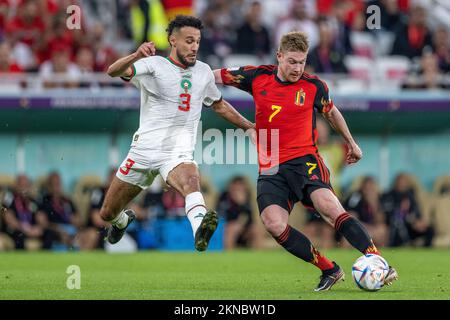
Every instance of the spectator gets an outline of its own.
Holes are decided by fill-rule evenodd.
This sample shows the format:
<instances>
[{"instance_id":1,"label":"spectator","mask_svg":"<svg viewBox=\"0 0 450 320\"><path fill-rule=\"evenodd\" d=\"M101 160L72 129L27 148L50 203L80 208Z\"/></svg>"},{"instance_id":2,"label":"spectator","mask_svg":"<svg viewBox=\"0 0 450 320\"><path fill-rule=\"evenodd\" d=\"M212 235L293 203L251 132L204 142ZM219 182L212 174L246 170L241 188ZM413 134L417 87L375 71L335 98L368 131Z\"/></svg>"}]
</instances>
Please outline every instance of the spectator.
<instances>
[{"instance_id":1,"label":"spectator","mask_svg":"<svg viewBox=\"0 0 450 320\"><path fill-rule=\"evenodd\" d=\"M98 72L104 72L107 70L108 66L118 59L117 54L113 47L105 43L105 30L104 26L100 23L95 23L89 33L88 38L91 39L87 42L91 45L93 52L94 56L95 64L94 70Z\"/></svg>"},{"instance_id":2,"label":"spectator","mask_svg":"<svg viewBox=\"0 0 450 320\"><path fill-rule=\"evenodd\" d=\"M63 44L54 47L51 58L51 60L44 62L40 67L39 72L44 81L44 86L48 88L59 87L61 86L66 87L77 87L81 74L81 72L77 65L70 61L71 53L71 49ZM60 77L59 81L54 81L56 76Z\"/></svg>"},{"instance_id":3,"label":"spectator","mask_svg":"<svg viewBox=\"0 0 450 320\"><path fill-rule=\"evenodd\" d=\"M221 64L221 60L232 52L232 45L234 36L233 31L228 28L221 28L218 24L218 13L214 7L208 7L204 12L202 18L204 28L202 31L202 44L199 49L199 52L203 60L214 67Z\"/></svg>"},{"instance_id":4,"label":"spectator","mask_svg":"<svg viewBox=\"0 0 450 320\"><path fill-rule=\"evenodd\" d=\"M412 58L422 55L423 48L432 44L431 35L426 23L426 12L421 6L415 6L410 9L407 23L400 23L395 32L395 38L391 55L401 55Z\"/></svg>"},{"instance_id":5,"label":"spectator","mask_svg":"<svg viewBox=\"0 0 450 320\"><path fill-rule=\"evenodd\" d=\"M359 189L351 194L344 203L344 208L360 220L371 235L376 245L382 247L388 245L388 232L387 225L385 220L386 216L382 211L382 208L380 200L380 196L376 182L373 177L367 176L369 177L364 177Z\"/></svg>"},{"instance_id":6,"label":"spectator","mask_svg":"<svg viewBox=\"0 0 450 320\"><path fill-rule=\"evenodd\" d=\"M419 209L415 195L407 175L403 174L398 174L395 180L393 189L382 196L382 203L383 209L387 216L387 220L389 227L389 246L401 246L407 244L411 244L411 241L420 238L424 240L423 245L427 247L431 246L434 233L433 229L423 218Z\"/></svg>"},{"instance_id":7,"label":"spectator","mask_svg":"<svg viewBox=\"0 0 450 320\"><path fill-rule=\"evenodd\" d=\"M282 36L287 33L293 31L302 31L306 33L308 37L311 50L319 43L319 34L317 26L308 14L307 8L308 8L308 0L293 0L292 3L291 14L286 18L280 22L276 31L275 43L279 43Z\"/></svg>"},{"instance_id":8,"label":"spectator","mask_svg":"<svg viewBox=\"0 0 450 320\"><path fill-rule=\"evenodd\" d=\"M46 227L47 223L47 219L44 213L38 211L38 203L30 196L30 189L31 185L29 179L24 175L19 175L16 180L16 184L12 192L7 192L3 198L3 205L6 209L3 216L2 230L0 230L13 239L16 249L37 249L42 248L47 249L51 249L51 235L49 231Z\"/></svg>"},{"instance_id":9,"label":"spectator","mask_svg":"<svg viewBox=\"0 0 450 320\"><path fill-rule=\"evenodd\" d=\"M270 54L270 44L269 33L266 27L262 24L261 19L262 7L259 2L256 1L251 4L247 13L245 22L237 31L237 37L235 45L235 52L245 54L254 54L260 57Z\"/></svg>"},{"instance_id":10,"label":"spectator","mask_svg":"<svg viewBox=\"0 0 450 320\"><path fill-rule=\"evenodd\" d=\"M75 38L75 34L73 30L69 30L66 25L66 15L60 15L55 16L49 21L52 21L52 25L51 32L48 34L45 48L39 52L38 56L41 63L51 58L53 51L57 51L60 47L64 46L70 50L70 57L72 58L76 45Z\"/></svg>"},{"instance_id":11,"label":"spectator","mask_svg":"<svg viewBox=\"0 0 450 320\"><path fill-rule=\"evenodd\" d=\"M10 9L11 5L9 0L0 0L0 39L6 27L10 12L11 8Z\"/></svg>"},{"instance_id":12,"label":"spectator","mask_svg":"<svg viewBox=\"0 0 450 320\"><path fill-rule=\"evenodd\" d=\"M11 48L9 43L5 41L4 42L0 42L0 73L4 72L7 73L20 73L24 71L20 68L20 67L13 59L11 52Z\"/></svg>"},{"instance_id":13,"label":"spectator","mask_svg":"<svg viewBox=\"0 0 450 320\"><path fill-rule=\"evenodd\" d=\"M429 51L424 53L420 60L420 68L417 74L414 73L408 76L405 82L402 86L405 89L425 89L429 90L434 89L442 89L446 87L446 86L443 80L443 75L439 69L439 61L437 55Z\"/></svg>"},{"instance_id":14,"label":"spectator","mask_svg":"<svg viewBox=\"0 0 450 320\"><path fill-rule=\"evenodd\" d=\"M224 245L225 249L230 250L240 246L245 247L260 247L262 238L262 233L261 235L253 220L252 214L251 195L249 184L245 178L241 176L237 176L231 180L227 189L220 197L217 207L219 215L225 218L226 222L224 233Z\"/></svg>"},{"instance_id":15,"label":"spectator","mask_svg":"<svg viewBox=\"0 0 450 320\"><path fill-rule=\"evenodd\" d=\"M332 6L332 10L331 13L327 19L329 21L332 31L333 47L338 51L344 54L351 54L353 50L351 45L350 38L350 26L357 23L354 21L359 18L358 14L363 10L355 11L349 22L349 3L344 1L335 1Z\"/></svg>"},{"instance_id":16,"label":"spectator","mask_svg":"<svg viewBox=\"0 0 450 320\"><path fill-rule=\"evenodd\" d=\"M46 214L49 224L49 228L52 232L52 244L59 243L72 247L75 243L75 238L77 235L77 231L81 226L81 220L72 201L67 197L63 193L60 175L56 171L49 174L47 181L46 193L42 198L40 209L42 211ZM79 243L85 243L82 238Z\"/></svg>"},{"instance_id":17,"label":"spectator","mask_svg":"<svg viewBox=\"0 0 450 320\"><path fill-rule=\"evenodd\" d=\"M308 56L309 67L312 68L314 73L326 74L341 73L347 73L347 69L344 63L344 58L345 52L338 49L335 44L336 43L329 22L324 19L319 21L319 44L311 52Z\"/></svg>"},{"instance_id":18,"label":"spectator","mask_svg":"<svg viewBox=\"0 0 450 320\"><path fill-rule=\"evenodd\" d=\"M450 72L450 54L449 35L448 31L445 27L441 26L434 31L433 38L433 48L438 60L438 64L439 68L442 72L446 73Z\"/></svg>"},{"instance_id":19,"label":"spectator","mask_svg":"<svg viewBox=\"0 0 450 320\"><path fill-rule=\"evenodd\" d=\"M46 31L45 24L41 18L38 4L36 0L24 0L22 4L19 6L18 15L9 22L6 27L6 32L14 38L14 42L18 41L23 43L30 47L33 52L38 52L44 46L44 35Z\"/></svg>"}]
</instances>

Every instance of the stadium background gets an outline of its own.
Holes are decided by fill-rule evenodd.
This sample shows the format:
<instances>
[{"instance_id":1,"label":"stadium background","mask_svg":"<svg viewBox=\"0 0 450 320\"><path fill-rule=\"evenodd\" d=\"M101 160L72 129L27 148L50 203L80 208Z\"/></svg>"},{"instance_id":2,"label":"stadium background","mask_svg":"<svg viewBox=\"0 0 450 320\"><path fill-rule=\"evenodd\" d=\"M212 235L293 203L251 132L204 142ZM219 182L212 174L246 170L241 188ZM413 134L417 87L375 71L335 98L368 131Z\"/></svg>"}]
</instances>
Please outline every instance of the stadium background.
<instances>
[{"instance_id":1,"label":"stadium background","mask_svg":"<svg viewBox=\"0 0 450 320\"><path fill-rule=\"evenodd\" d=\"M74 202L76 210L87 222L93 190L104 184L110 168L116 167L127 153L132 135L138 126L139 95L135 88L105 75L107 66L117 58L133 51L144 38L155 42L161 55L167 54L165 28L171 17L178 13L194 14L202 18L205 24L199 58L214 67L274 63L274 54L279 34L298 28L308 32L312 44L311 53L322 38L331 37L328 46L330 60L324 59L319 50L315 59L310 57L309 64L329 85L333 100L343 113L354 136L364 152L364 159L355 165L340 168L340 151L324 151L325 160L333 172L343 201L358 187L362 177L370 175L376 179L380 192L389 192L397 174L407 172L425 222L435 229L434 246L450 247L449 187L450 183L450 58L449 32L450 9L447 1L382 0L378 1L349 0L345 1L319 0L260 0L261 8L252 1L237 0L193 1L125 0L110 1L0 0L0 148L1 152L0 183L2 197L12 192L17 175L25 174L32 182L31 194L38 200L44 195L48 173L56 171L60 174L65 192ZM187 219L182 219L184 206L175 195L163 196L164 187L157 184L148 193L156 194L154 203L144 194L136 203L144 213L140 235L135 237L136 244L122 249L162 249L193 250ZM253 246L260 248L274 247L275 243L262 231L254 201L257 166L253 164L237 165L200 165L208 205L215 207L233 177L244 176L251 185L249 203L255 227L264 240ZM229 88L221 88L224 97L249 119L254 117L253 104L250 96ZM399 40L405 38L402 27L415 19L419 20L424 14L426 32L410 48ZM223 132L232 127L208 109L202 115L202 129L217 128ZM71 4L79 5L82 13L81 30L68 30L66 8ZM381 10L381 29L369 30L366 26L366 7L377 4ZM292 223L302 229L308 218L308 213L298 206L291 217ZM224 208L221 227L212 244L214 249L223 249L226 212ZM224 155L232 151L247 154L252 147L247 143L243 146L225 146ZM55 242L52 250L78 250L78 245L75 240L70 246ZM59 58L62 62L61 74L54 74L52 62ZM401 245L419 246L424 243L407 241ZM247 20L258 31L257 36L245 24ZM340 144L333 135L329 146ZM11 241L5 240L4 248L11 248ZM28 19L33 22L28 27L24 21ZM203 149L209 142L203 140ZM252 246L248 241L243 245Z\"/></svg>"}]
</instances>

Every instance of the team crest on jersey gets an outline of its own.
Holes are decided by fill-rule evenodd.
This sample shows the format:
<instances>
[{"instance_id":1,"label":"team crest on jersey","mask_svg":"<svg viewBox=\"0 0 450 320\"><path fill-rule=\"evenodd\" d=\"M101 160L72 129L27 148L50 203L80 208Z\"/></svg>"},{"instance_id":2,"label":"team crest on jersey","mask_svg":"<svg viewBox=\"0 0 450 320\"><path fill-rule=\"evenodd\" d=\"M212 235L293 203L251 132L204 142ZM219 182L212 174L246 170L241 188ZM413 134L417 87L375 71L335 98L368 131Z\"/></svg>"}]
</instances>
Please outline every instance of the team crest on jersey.
<instances>
[{"instance_id":1,"label":"team crest on jersey","mask_svg":"<svg viewBox=\"0 0 450 320\"><path fill-rule=\"evenodd\" d=\"M304 89L300 89L300 90L296 92L295 99L295 105L299 106L303 106L305 102L306 93L302 90Z\"/></svg>"},{"instance_id":2,"label":"team crest on jersey","mask_svg":"<svg viewBox=\"0 0 450 320\"><path fill-rule=\"evenodd\" d=\"M192 83L187 79L182 79L181 84L182 90L183 88L186 93L192 86Z\"/></svg>"}]
</instances>

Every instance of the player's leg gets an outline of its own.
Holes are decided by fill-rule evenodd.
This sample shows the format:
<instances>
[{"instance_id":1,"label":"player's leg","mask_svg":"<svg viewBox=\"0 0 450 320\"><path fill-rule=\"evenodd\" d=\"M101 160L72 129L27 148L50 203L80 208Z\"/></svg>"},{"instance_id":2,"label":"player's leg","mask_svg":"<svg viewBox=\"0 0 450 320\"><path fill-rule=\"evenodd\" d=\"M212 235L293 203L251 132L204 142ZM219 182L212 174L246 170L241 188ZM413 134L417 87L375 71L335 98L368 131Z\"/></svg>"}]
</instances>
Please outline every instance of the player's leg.
<instances>
[{"instance_id":1,"label":"player's leg","mask_svg":"<svg viewBox=\"0 0 450 320\"><path fill-rule=\"evenodd\" d=\"M100 210L100 215L103 220L111 224L108 230L107 239L111 244L117 243L122 237L129 224L135 219L135 213L131 210L126 210L125 208L129 202L133 199L141 192L142 188L138 186L125 181L123 181L116 176L113 179L107 192L102 206Z\"/></svg>"},{"instance_id":2,"label":"player's leg","mask_svg":"<svg viewBox=\"0 0 450 320\"><path fill-rule=\"evenodd\" d=\"M216 229L218 222L218 214L213 210L209 210L206 208L204 198L200 191L200 176L198 168L194 162L184 162L182 163L163 166L159 171L167 183L178 191L185 199L185 206L186 214L191 224L195 241L195 246L198 251L203 251L207 248L209 241Z\"/></svg>"},{"instance_id":3,"label":"player's leg","mask_svg":"<svg viewBox=\"0 0 450 320\"><path fill-rule=\"evenodd\" d=\"M341 268L336 264L325 257L314 247L309 239L303 234L288 224L289 213L298 198L292 193L284 175L278 173L274 175L259 175L257 186L257 201L262 221L266 229L282 247L295 256L318 267L322 272L321 280L315 291L328 290L338 281L344 278L344 274Z\"/></svg>"},{"instance_id":4,"label":"player's leg","mask_svg":"<svg viewBox=\"0 0 450 320\"><path fill-rule=\"evenodd\" d=\"M336 263L331 261L321 254L312 244L306 236L288 224L288 219L289 215L287 210L276 204L271 204L264 208L261 214L261 218L266 229L282 247L295 256L305 261L314 265L322 271L322 275L319 284L314 291L322 291L329 290L337 282L344 279L344 272ZM266 201L273 202L261 195L258 202L262 204Z\"/></svg>"},{"instance_id":5,"label":"player's leg","mask_svg":"<svg viewBox=\"0 0 450 320\"><path fill-rule=\"evenodd\" d=\"M357 219L345 211L345 210L333 192L327 188L319 188L311 192L310 198L315 208L322 216L326 222L336 229L341 234L345 237L350 244L364 254L374 253L375 254L379 254L379 252L372 240L366 229Z\"/></svg>"},{"instance_id":6,"label":"player's leg","mask_svg":"<svg viewBox=\"0 0 450 320\"><path fill-rule=\"evenodd\" d=\"M350 244L364 254L376 254L380 255L380 253L366 229L358 219L347 213L333 192L327 188L320 188L313 191L309 194L309 197L316 209L330 225L334 227L341 235L345 237ZM398 274L394 268L389 267L389 272L385 279L385 284L389 285L398 278Z\"/></svg>"}]
</instances>

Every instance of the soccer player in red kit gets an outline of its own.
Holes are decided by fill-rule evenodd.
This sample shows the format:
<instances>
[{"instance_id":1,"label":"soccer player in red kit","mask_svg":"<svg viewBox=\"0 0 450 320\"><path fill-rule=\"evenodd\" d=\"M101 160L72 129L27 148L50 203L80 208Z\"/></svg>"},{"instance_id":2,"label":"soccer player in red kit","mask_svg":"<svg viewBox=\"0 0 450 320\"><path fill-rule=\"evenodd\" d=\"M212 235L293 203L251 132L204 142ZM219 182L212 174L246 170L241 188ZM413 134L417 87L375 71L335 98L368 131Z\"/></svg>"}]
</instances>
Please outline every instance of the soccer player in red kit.
<instances>
[{"instance_id":1,"label":"soccer player in red kit","mask_svg":"<svg viewBox=\"0 0 450 320\"><path fill-rule=\"evenodd\" d=\"M252 94L256 107L256 130L260 171L257 187L257 200L262 220L267 230L281 246L297 257L318 267L322 272L316 291L328 290L337 282L344 279L344 272L336 263L329 260L314 247L306 236L288 224L288 216L295 203L301 201L306 207L314 207L328 223L347 239L350 244L364 254L380 254L363 225L354 217L347 213L335 195L329 180L330 174L317 149L316 113L321 113L344 139L348 146L347 163L355 163L362 158L362 152L354 140L341 113L330 98L327 85L316 76L304 72L309 45L306 35L301 32L289 32L282 37L277 54L278 65L247 66L236 68L214 70L216 82L235 87ZM398 276L394 268L390 268L384 284L391 284Z\"/></svg>"}]
</instances>

